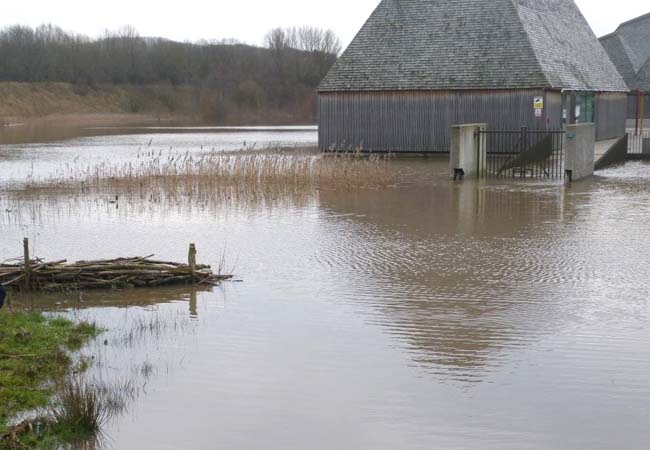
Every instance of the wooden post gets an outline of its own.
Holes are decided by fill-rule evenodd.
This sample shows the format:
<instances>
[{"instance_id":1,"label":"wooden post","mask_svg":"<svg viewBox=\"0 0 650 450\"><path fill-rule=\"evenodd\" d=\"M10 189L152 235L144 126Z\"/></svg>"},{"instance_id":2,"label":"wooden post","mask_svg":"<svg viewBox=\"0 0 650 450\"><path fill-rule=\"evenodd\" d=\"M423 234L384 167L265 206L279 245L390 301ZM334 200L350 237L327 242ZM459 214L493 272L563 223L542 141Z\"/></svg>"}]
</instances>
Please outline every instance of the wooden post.
<instances>
[{"instance_id":1,"label":"wooden post","mask_svg":"<svg viewBox=\"0 0 650 450\"><path fill-rule=\"evenodd\" d=\"M192 277L195 278L196 264L196 248L194 243L191 243L189 247L188 260L189 270Z\"/></svg>"},{"instance_id":2,"label":"wooden post","mask_svg":"<svg viewBox=\"0 0 650 450\"><path fill-rule=\"evenodd\" d=\"M25 288L28 292L30 290L31 282L31 262L29 252L29 242L28 238L24 238L23 244L24 250L24 266L25 276L24 280Z\"/></svg>"},{"instance_id":3,"label":"wooden post","mask_svg":"<svg viewBox=\"0 0 650 450\"><path fill-rule=\"evenodd\" d=\"M198 317L197 304L197 295L196 288L192 286L190 293L190 299L189 303L190 317L192 318L196 318Z\"/></svg>"},{"instance_id":4,"label":"wooden post","mask_svg":"<svg viewBox=\"0 0 650 450\"><path fill-rule=\"evenodd\" d=\"M637 90L636 112L635 125L635 136L639 136L639 117L640 109L642 101L641 92L640 90Z\"/></svg>"},{"instance_id":5,"label":"wooden post","mask_svg":"<svg viewBox=\"0 0 650 450\"><path fill-rule=\"evenodd\" d=\"M640 97L640 110L639 114L640 126L639 134L643 137L644 127L645 106L645 94L641 92Z\"/></svg>"}]
</instances>

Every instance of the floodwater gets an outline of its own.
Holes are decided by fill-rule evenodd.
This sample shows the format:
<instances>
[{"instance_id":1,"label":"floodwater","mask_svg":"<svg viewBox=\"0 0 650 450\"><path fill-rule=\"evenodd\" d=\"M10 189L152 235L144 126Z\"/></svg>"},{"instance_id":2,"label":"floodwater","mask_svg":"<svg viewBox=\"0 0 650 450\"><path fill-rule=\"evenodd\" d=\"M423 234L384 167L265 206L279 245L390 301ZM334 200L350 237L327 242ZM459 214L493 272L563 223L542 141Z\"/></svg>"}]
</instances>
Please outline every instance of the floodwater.
<instances>
[{"instance_id":1,"label":"floodwater","mask_svg":"<svg viewBox=\"0 0 650 450\"><path fill-rule=\"evenodd\" d=\"M447 180L445 158L397 160L407 174L398 188L320 193L301 198L281 197L261 202L211 204L112 204L101 198L11 200L8 194L0 194L0 259L20 256L22 237L31 237L38 255L47 259L87 259L155 253L161 259L185 260L189 241L197 243L199 261L217 265L223 253L239 279L215 289L138 290L24 298L18 302L97 321L109 330L83 351L97 360L90 374L111 380L135 379L141 391L127 412L109 424L104 448L120 449L438 449L647 449L650 431L650 165L636 162L602 172L592 180L572 185L497 181L453 183ZM98 151L97 138L119 153L158 134L77 139L23 149L11 164L19 164L31 154L76 146L77 154ZM167 134L164 138L199 148L204 134ZM5 159L16 147L0 149Z\"/></svg>"},{"instance_id":2,"label":"floodwater","mask_svg":"<svg viewBox=\"0 0 650 450\"><path fill-rule=\"evenodd\" d=\"M285 147L315 147L317 143L317 128L308 126L289 127L98 127L82 129L78 128L38 128L24 127L0 128L0 161L0 183L19 183L27 181L65 177L71 170L104 164L116 164L133 161L152 154L167 157L186 153L197 154L213 151L233 151Z\"/></svg>"}]
</instances>

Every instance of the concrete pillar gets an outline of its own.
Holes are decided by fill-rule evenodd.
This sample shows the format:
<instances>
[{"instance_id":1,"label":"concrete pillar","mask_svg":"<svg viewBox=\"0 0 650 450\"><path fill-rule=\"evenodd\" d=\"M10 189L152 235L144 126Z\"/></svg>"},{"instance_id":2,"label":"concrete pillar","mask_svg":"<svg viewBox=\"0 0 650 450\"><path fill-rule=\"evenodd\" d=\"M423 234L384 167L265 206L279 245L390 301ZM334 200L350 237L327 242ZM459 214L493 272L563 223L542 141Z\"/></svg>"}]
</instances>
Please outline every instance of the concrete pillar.
<instances>
[{"instance_id":1,"label":"concrete pillar","mask_svg":"<svg viewBox=\"0 0 650 450\"><path fill-rule=\"evenodd\" d=\"M450 174L453 179L476 178L480 175L480 165L485 159L485 139L479 139L478 132L487 128L487 124L465 124L451 126L450 139Z\"/></svg>"},{"instance_id":2,"label":"concrete pillar","mask_svg":"<svg viewBox=\"0 0 650 450\"><path fill-rule=\"evenodd\" d=\"M567 125L564 140L564 167L569 181L576 181L593 176L595 165L595 139L596 135L595 124L590 123Z\"/></svg>"}]
</instances>

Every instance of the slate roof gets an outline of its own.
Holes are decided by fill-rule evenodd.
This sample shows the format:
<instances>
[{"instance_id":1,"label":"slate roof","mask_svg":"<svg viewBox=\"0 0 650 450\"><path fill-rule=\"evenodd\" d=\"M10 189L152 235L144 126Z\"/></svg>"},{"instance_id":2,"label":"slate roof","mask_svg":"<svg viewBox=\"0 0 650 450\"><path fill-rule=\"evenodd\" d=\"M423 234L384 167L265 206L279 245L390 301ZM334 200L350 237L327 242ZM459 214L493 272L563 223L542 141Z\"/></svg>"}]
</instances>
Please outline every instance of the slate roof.
<instances>
[{"instance_id":1,"label":"slate roof","mask_svg":"<svg viewBox=\"0 0 650 450\"><path fill-rule=\"evenodd\" d=\"M498 89L519 88L549 88L600 91L628 91L627 86L572 0L383 0L319 86L319 91Z\"/></svg>"},{"instance_id":2,"label":"slate roof","mask_svg":"<svg viewBox=\"0 0 650 450\"><path fill-rule=\"evenodd\" d=\"M603 46L631 89L638 89L650 92L650 13L621 24L614 33L604 36L600 40Z\"/></svg>"}]
</instances>

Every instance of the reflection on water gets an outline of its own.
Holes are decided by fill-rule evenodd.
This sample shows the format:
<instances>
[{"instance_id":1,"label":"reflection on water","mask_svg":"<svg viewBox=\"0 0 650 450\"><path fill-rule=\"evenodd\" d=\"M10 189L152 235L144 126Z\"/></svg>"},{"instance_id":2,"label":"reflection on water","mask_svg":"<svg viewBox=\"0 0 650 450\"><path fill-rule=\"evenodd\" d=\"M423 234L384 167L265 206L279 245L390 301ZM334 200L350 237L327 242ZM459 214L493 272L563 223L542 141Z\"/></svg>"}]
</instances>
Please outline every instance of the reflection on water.
<instances>
[{"instance_id":1,"label":"reflection on water","mask_svg":"<svg viewBox=\"0 0 650 450\"><path fill-rule=\"evenodd\" d=\"M81 318L92 318L110 330L85 351L102 362L91 369L110 379L145 374L143 393L127 414L109 426L110 444L119 449L160 448L463 449L643 449L650 436L650 349L650 239L650 165L635 163L607 171L590 181L572 186L505 182L455 183L447 181L445 159L397 160L406 177L398 189L320 192L299 199L271 198L263 202L208 202L200 206L126 199L117 207L101 199L84 197L29 199L0 195L0 258L18 256L23 235L33 238L39 256L73 260L155 253L162 259L184 260L188 241L196 242L200 261L217 265L224 247L244 281L198 292L188 288L105 292L17 298L13 304L64 310Z\"/></svg>"},{"instance_id":2,"label":"reflection on water","mask_svg":"<svg viewBox=\"0 0 650 450\"><path fill-rule=\"evenodd\" d=\"M271 127L229 128L217 127L187 128L115 127L79 129L56 128L0 129L0 185L54 177L59 178L64 177L74 168L85 168L105 163L116 164L137 160L151 155L169 157L187 152L198 155L214 151L230 151L246 149L262 149L270 147L313 147L317 145L317 132L315 127ZM25 133L25 143L11 133ZM42 139L48 139L47 143L40 143Z\"/></svg>"},{"instance_id":3,"label":"reflection on water","mask_svg":"<svg viewBox=\"0 0 650 450\"><path fill-rule=\"evenodd\" d=\"M14 293L12 300L13 306L20 309L37 309L47 311L57 311L63 309L82 309L108 307L126 308L133 307L148 307L154 305L183 301L189 301L189 310L196 316L196 301L198 293L212 293L212 288L207 287L171 286L166 288L147 288L127 290L121 290L117 292L94 290L82 292L48 293Z\"/></svg>"},{"instance_id":4,"label":"reflection on water","mask_svg":"<svg viewBox=\"0 0 650 450\"><path fill-rule=\"evenodd\" d=\"M438 186L418 186L382 193L379 201L376 193L321 193L321 205L340 212L355 211L348 217L350 234L326 241L319 251L318 260L322 263L360 277L356 282L363 287L364 295L356 298L361 302L369 302L379 317L374 321L386 327L389 333L406 341L419 365L441 376L449 375L465 381L480 381L485 378L491 367L500 363L500 350L505 347L524 345L536 338L537 320L543 320L546 328L560 325L562 318L553 317L557 310L548 307L554 298L563 299L563 293L539 277L556 278L570 276L552 253L556 243L546 241L550 228L557 226L565 218L564 195L557 187L526 190L520 187L473 184L452 185L442 179ZM393 285L387 292L385 284Z\"/></svg>"}]
</instances>

